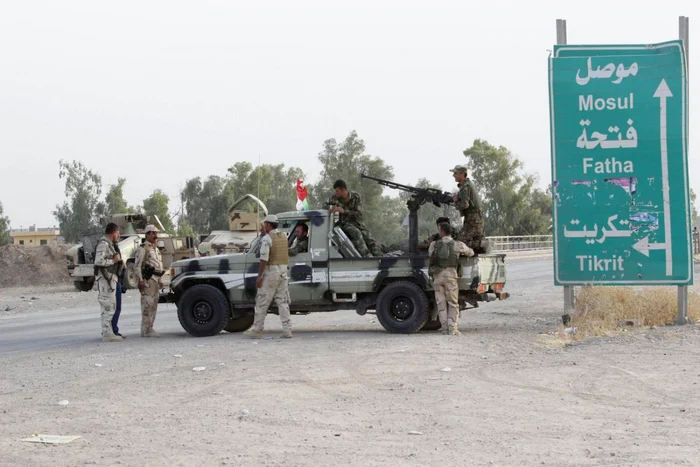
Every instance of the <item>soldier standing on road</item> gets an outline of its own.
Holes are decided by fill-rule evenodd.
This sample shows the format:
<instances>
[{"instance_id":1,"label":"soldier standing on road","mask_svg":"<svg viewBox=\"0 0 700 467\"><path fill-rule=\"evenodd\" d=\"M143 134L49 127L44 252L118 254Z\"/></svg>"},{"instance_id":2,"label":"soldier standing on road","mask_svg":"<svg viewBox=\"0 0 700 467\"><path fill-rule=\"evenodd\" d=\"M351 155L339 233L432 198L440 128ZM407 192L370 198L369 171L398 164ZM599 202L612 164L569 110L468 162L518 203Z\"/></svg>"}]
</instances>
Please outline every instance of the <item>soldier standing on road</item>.
<instances>
[{"instance_id":1,"label":"soldier standing on road","mask_svg":"<svg viewBox=\"0 0 700 467\"><path fill-rule=\"evenodd\" d=\"M334 184L335 193L330 200L331 207L329 209L329 213L337 212L340 214L339 225L363 257L376 256L382 256L383 253L379 245L371 236L363 222L363 215L360 207L361 203L360 195L355 192L349 192L347 185L344 180L337 180Z\"/></svg>"},{"instance_id":2,"label":"soldier standing on road","mask_svg":"<svg viewBox=\"0 0 700 467\"><path fill-rule=\"evenodd\" d=\"M141 337L161 337L153 328L153 326L156 316L160 286L160 278L164 273L161 253L157 247L158 229L153 225L147 225L145 229L146 241L137 249L136 253L134 269L136 277L138 280L138 287L141 293L141 308L142 312L141 329Z\"/></svg>"},{"instance_id":3,"label":"soldier standing on road","mask_svg":"<svg viewBox=\"0 0 700 467\"><path fill-rule=\"evenodd\" d=\"M455 180L458 184L459 191L454 197L455 206L464 218L462 228L456 238L474 250L481 251L481 245L484 235L484 221L481 209L481 204L478 195L474 186L467 176L467 167L458 165L451 169Z\"/></svg>"},{"instance_id":4,"label":"soldier standing on road","mask_svg":"<svg viewBox=\"0 0 700 467\"><path fill-rule=\"evenodd\" d=\"M285 233L277 230L278 224L277 216L269 215L262 221L266 234L260 241L260 262L256 285L257 290L254 320L252 328L244 333L246 337L258 339L263 337L264 322L270 305L274 301L277 307L283 330L282 338L291 338L292 334L289 304L290 300L288 288L288 258L287 237Z\"/></svg>"},{"instance_id":5,"label":"soldier standing on road","mask_svg":"<svg viewBox=\"0 0 700 467\"><path fill-rule=\"evenodd\" d=\"M295 235L296 237L294 246L289 248L288 252L289 256L294 256L300 253L308 252L308 225L304 223L301 223L296 226L295 231Z\"/></svg>"},{"instance_id":6,"label":"soldier standing on road","mask_svg":"<svg viewBox=\"0 0 700 467\"><path fill-rule=\"evenodd\" d=\"M439 227L439 233L440 239L431 243L429 249L430 265L429 272L433 279L438 316L441 324L442 334L461 335L458 329L459 321L459 306L458 299L459 291L458 280L461 275L461 266L459 260L459 255L474 256L474 251L462 242L452 238L452 226L448 223L442 223Z\"/></svg>"},{"instance_id":7,"label":"soldier standing on road","mask_svg":"<svg viewBox=\"0 0 700 467\"><path fill-rule=\"evenodd\" d=\"M115 251L113 242L118 239L120 234L118 226L114 223L110 223L106 226L105 235L98 243L95 256L96 283L98 291L98 301L101 306L101 318L102 338L103 342L117 342L122 341L122 337L114 333L112 327L112 318L115 312L116 306L116 287L120 265L122 261L121 255Z\"/></svg>"}]
</instances>

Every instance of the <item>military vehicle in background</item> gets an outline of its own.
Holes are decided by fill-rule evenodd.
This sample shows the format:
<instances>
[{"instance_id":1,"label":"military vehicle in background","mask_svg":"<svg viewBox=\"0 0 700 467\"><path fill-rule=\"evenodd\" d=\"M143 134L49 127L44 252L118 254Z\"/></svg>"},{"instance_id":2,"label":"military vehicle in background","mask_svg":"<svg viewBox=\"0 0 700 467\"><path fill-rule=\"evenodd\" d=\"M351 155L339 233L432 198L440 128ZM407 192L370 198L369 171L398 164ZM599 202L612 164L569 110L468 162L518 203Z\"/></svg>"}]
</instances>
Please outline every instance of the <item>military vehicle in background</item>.
<instances>
[{"instance_id":1,"label":"military vehicle in background","mask_svg":"<svg viewBox=\"0 0 700 467\"><path fill-rule=\"evenodd\" d=\"M135 275L134 266L136 250L145 238L144 228L151 223L159 229L158 247L161 251L165 273L162 278L163 287L169 286L170 278L169 268L172 263L179 260L193 258L199 256L193 239L189 237L173 237L164 232L163 226L158 217L141 214L118 214L100 217L100 227L85 231L81 236L81 243L74 246L66 252L67 267L73 279L75 288L81 291L90 291L93 287L95 278L94 267L95 255L97 244L104 235L104 231L107 225L112 222L118 225L120 229L120 240L118 246L127 266L122 281L122 288L125 290L137 288L138 282Z\"/></svg>"},{"instance_id":2,"label":"military vehicle in background","mask_svg":"<svg viewBox=\"0 0 700 467\"><path fill-rule=\"evenodd\" d=\"M268 213L266 205L259 199L251 194L247 194L234 202L228 210L229 224L229 230L214 230L200 243L198 249L200 256L213 256L217 255L239 253L248 248L258 235L261 221ZM255 203L252 211L244 207L247 202Z\"/></svg>"}]
</instances>

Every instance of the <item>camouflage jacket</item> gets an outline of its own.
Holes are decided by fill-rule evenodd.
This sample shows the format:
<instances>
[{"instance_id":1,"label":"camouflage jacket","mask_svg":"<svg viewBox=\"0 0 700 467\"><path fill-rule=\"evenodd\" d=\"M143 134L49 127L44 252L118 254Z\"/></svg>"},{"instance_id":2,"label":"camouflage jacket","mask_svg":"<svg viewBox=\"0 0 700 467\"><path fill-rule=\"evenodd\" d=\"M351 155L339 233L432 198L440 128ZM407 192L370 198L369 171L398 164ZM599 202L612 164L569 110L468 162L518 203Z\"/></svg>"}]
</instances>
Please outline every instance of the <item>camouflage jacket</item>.
<instances>
[{"instance_id":1,"label":"camouflage jacket","mask_svg":"<svg viewBox=\"0 0 700 467\"><path fill-rule=\"evenodd\" d=\"M160 273L163 272L163 265L161 252L156 245L151 244L147 241L138 247L135 257L134 273L139 281L143 280L143 269L147 264L153 267L156 273ZM158 280L157 276L154 280Z\"/></svg>"},{"instance_id":2,"label":"camouflage jacket","mask_svg":"<svg viewBox=\"0 0 700 467\"><path fill-rule=\"evenodd\" d=\"M113 262L113 257L116 253L112 240L105 237L103 237L98 243L96 250L94 266L96 267L96 271L97 279L105 279L109 281L112 287L117 283L118 263Z\"/></svg>"},{"instance_id":3,"label":"camouflage jacket","mask_svg":"<svg viewBox=\"0 0 700 467\"><path fill-rule=\"evenodd\" d=\"M363 215L361 209L361 198L359 194L355 192L350 192L348 200L341 199L333 195L330 200L331 204L342 207L345 211L339 217L340 223L346 223L355 225L359 227L364 227L363 222Z\"/></svg>"},{"instance_id":4,"label":"camouflage jacket","mask_svg":"<svg viewBox=\"0 0 700 467\"><path fill-rule=\"evenodd\" d=\"M456 209L460 211L464 215L468 212L480 210L481 208L481 204L477 193L472 181L467 178L464 182L458 184L459 192L459 200L454 203Z\"/></svg>"},{"instance_id":5,"label":"camouflage jacket","mask_svg":"<svg viewBox=\"0 0 700 467\"><path fill-rule=\"evenodd\" d=\"M289 256L294 256L300 253L308 252L308 238L304 238L304 239L296 241L294 246L290 248L289 248L288 252Z\"/></svg>"}]
</instances>

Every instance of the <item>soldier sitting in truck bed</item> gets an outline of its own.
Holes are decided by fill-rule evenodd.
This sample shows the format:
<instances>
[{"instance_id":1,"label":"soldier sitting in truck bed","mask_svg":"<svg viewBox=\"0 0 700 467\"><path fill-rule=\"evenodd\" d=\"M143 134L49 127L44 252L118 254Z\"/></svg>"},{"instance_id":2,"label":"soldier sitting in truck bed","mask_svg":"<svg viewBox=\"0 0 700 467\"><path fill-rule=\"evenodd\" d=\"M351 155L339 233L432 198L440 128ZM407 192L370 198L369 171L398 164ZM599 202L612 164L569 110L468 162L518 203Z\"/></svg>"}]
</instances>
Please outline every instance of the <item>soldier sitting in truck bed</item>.
<instances>
[{"instance_id":1,"label":"soldier sitting in truck bed","mask_svg":"<svg viewBox=\"0 0 700 467\"><path fill-rule=\"evenodd\" d=\"M363 222L363 216L361 208L361 199L358 193L349 191L344 180L337 180L333 186L335 193L331 198L329 202L330 206L329 213L339 212L340 216L338 225L349 238L362 256L367 257L373 256L378 257L384 255L381 247L371 236Z\"/></svg>"}]
</instances>

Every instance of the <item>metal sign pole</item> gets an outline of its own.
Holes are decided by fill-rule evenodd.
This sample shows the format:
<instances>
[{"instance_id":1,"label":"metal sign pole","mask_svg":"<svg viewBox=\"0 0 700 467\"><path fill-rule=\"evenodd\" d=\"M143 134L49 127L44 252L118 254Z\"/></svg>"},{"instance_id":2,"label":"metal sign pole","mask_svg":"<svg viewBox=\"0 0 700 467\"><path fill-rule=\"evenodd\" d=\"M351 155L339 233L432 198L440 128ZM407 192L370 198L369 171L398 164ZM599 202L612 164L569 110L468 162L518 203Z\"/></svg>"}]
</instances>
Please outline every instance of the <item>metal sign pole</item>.
<instances>
[{"instance_id":1,"label":"metal sign pole","mask_svg":"<svg viewBox=\"0 0 700 467\"><path fill-rule=\"evenodd\" d=\"M567 313L571 312L575 307L574 301L575 295L575 290L573 286L563 286L564 300L564 312ZM557 33L556 43L559 45L567 44L566 19L556 19L556 35ZM552 246L556 248L556 244Z\"/></svg>"},{"instance_id":2,"label":"metal sign pole","mask_svg":"<svg viewBox=\"0 0 700 467\"><path fill-rule=\"evenodd\" d=\"M677 304L678 310L677 318L675 324L680 325L691 323L691 321L688 315L688 289L686 285L678 286ZM684 16L679 16L679 39L683 41L683 46L686 59L686 80L688 79L689 59L689 18Z\"/></svg>"}]
</instances>

